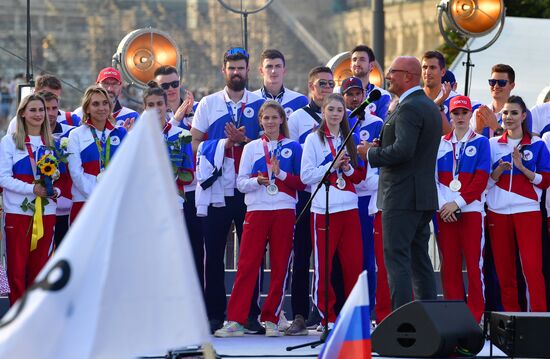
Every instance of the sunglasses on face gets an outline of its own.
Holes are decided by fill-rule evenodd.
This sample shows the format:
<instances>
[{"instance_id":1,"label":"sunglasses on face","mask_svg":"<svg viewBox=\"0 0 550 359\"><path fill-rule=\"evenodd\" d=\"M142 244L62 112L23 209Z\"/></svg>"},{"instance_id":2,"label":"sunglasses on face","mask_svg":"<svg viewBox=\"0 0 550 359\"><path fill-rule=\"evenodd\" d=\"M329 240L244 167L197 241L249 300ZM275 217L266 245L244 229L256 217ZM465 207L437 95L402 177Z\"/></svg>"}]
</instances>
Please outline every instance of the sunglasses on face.
<instances>
[{"instance_id":1,"label":"sunglasses on face","mask_svg":"<svg viewBox=\"0 0 550 359\"><path fill-rule=\"evenodd\" d=\"M249 57L249 55L247 51L243 48L239 47L235 47L228 50L225 54L226 58L227 56L238 55L242 55L248 59Z\"/></svg>"},{"instance_id":2,"label":"sunglasses on face","mask_svg":"<svg viewBox=\"0 0 550 359\"><path fill-rule=\"evenodd\" d=\"M316 83L321 87L327 87L334 88L335 86L335 82L332 80L320 80Z\"/></svg>"},{"instance_id":3,"label":"sunglasses on face","mask_svg":"<svg viewBox=\"0 0 550 359\"><path fill-rule=\"evenodd\" d=\"M165 90L168 90L170 87L175 88L179 87L180 85L180 81L178 80L170 82L160 84L160 87Z\"/></svg>"},{"instance_id":4,"label":"sunglasses on face","mask_svg":"<svg viewBox=\"0 0 550 359\"><path fill-rule=\"evenodd\" d=\"M491 87L494 87L497 83L499 87L505 87L508 82L508 80L503 79L499 80L495 79L489 79L488 82Z\"/></svg>"}]
</instances>

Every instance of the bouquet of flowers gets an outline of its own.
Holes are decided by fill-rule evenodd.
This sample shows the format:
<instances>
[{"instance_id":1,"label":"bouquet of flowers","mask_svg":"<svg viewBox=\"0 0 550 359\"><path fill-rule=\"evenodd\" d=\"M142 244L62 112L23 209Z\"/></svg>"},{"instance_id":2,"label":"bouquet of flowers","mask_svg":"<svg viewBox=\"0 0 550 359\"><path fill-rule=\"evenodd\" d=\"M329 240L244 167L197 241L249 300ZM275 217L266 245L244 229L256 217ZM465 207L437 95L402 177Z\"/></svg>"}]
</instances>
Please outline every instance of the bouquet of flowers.
<instances>
[{"instance_id":1,"label":"bouquet of flowers","mask_svg":"<svg viewBox=\"0 0 550 359\"><path fill-rule=\"evenodd\" d=\"M44 233L42 218L45 206L49 203L48 199L37 196L32 202L25 198L21 205L22 210L26 212L30 210L33 214L31 245L31 251L37 248L38 240L43 237ZM36 164L37 168L40 173L40 179L34 181L35 185L37 183L45 187L48 196L54 196L53 182L59 178L60 174L58 169L59 161L53 154L44 154Z\"/></svg>"},{"instance_id":2,"label":"bouquet of flowers","mask_svg":"<svg viewBox=\"0 0 550 359\"><path fill-rule=\"evenodd\" d=\"M169 156L175 178L183 182L188 182L192 181L193 177L192 173L183 169L183 164L186 159L189 159L187 154L184 149L185 145L191 143L192 139L191 133L187 130L183 130L179 135L177 139L171 141L167 141L169 152ZM180 195L184 195L181 192Z\"/></svg>"}]
</instances>

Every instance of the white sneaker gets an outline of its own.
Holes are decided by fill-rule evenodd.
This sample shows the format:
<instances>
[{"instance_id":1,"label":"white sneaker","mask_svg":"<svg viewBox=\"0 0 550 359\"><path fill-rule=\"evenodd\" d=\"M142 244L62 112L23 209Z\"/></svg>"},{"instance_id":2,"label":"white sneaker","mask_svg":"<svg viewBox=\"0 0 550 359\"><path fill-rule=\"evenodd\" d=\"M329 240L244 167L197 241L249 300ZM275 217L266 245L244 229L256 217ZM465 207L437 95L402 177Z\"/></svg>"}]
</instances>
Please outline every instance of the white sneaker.
<instances>
[{"instance_id":1,"label":"white sneaker","mask_svg":"<svg viewBox=\"0 0 550 359\"><path fill-rule=\"evenodd\" d=\"M284 332L288 329L291 325L284 314L284 311L281 311L279 319L278 326L279 331Z\"/></svg>"},{"instance_id":2,"label":"white sneaker","mask_svg":"<svg viewBox=\"0 0 550 359\"><path fill-rule=\"evenodd\" d=\"M232 321L228 321L222 328L215 331L214 336L219 337L229 337L244 336L245 331L243 326L240 324L236 322Z\"/></svg>"},{"instance_id":3,"label":"white sneaker","mask_svg":"<svg viewBox=\"0 0 550 359\"><path fill-rule=\"evenodd\" d=\"M265 329L266 331L265 336L270 337L276 337L280 336L280 333L278 327L275 323L267 321L265 323Z\"/></svg>"},{"instance_id":4,"label":"white sneaker","mask_svg":"<svg viewBox=\"0 0 550 359\"><path fill-rule=\"evenodd\" d=\"M322 323L318 325L316 329L317 332L323 332L324 328L324 326ZM334 326L334 322L329 322L328 325L328 330L332 330Z\"/></svg>"}]
</instances>

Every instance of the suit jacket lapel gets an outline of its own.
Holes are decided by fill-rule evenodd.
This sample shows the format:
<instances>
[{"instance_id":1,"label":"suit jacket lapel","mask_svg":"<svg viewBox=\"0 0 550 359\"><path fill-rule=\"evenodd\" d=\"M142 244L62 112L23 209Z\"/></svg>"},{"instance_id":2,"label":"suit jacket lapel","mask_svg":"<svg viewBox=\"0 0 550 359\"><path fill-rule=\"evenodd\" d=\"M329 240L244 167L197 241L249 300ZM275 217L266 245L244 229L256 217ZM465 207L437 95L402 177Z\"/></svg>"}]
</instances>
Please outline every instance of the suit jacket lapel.
<instances>
[{"instance_id":1,"label":"suit jacket lapel","mask_svg":"<svg viewBox=\"0 0 550 359\"><path fill-rule=\"evenodd\" d=\"M386 124L388 124L390 120L394 117L399 107L399 103L390 114L387 118L385 122L384 121L384 125L382 128L379 138L380 141L382 141L384 131L386 127Z\"/></svg>"}]
</instances>

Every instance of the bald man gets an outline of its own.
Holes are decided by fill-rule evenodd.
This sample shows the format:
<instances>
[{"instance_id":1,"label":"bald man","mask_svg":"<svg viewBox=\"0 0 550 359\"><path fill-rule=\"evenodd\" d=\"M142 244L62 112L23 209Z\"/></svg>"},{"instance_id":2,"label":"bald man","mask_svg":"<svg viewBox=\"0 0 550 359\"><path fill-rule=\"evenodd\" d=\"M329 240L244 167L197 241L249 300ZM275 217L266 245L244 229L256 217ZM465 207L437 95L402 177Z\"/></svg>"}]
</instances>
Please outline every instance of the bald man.
<instances>
[{"instance_id":1,"label":"bald man","mask_svg":"<svg viewBox=\"0 0 550 359\"><path fill-rule=\"evenodd\" d=\"M413 57L399 57L394 60L386 76L389 91L399 97L399 104L386 120L381 133L379 146L365 141L357 147L361 157L369 162L371 167L380 167L379 185L377 205L382 211L382 226L385 262L387 269L392 301L392 306L394 310L410 301L414 288L414 298L422 300L436 300L436 289L433 269L428 253L428 243L430 235L429 223L438 205L438 200L434 175L436 158L441 136L441 120L439 109L431 99L427 97L420 86L421 66L419 60Z\"/></svg>"}]
</instances>

